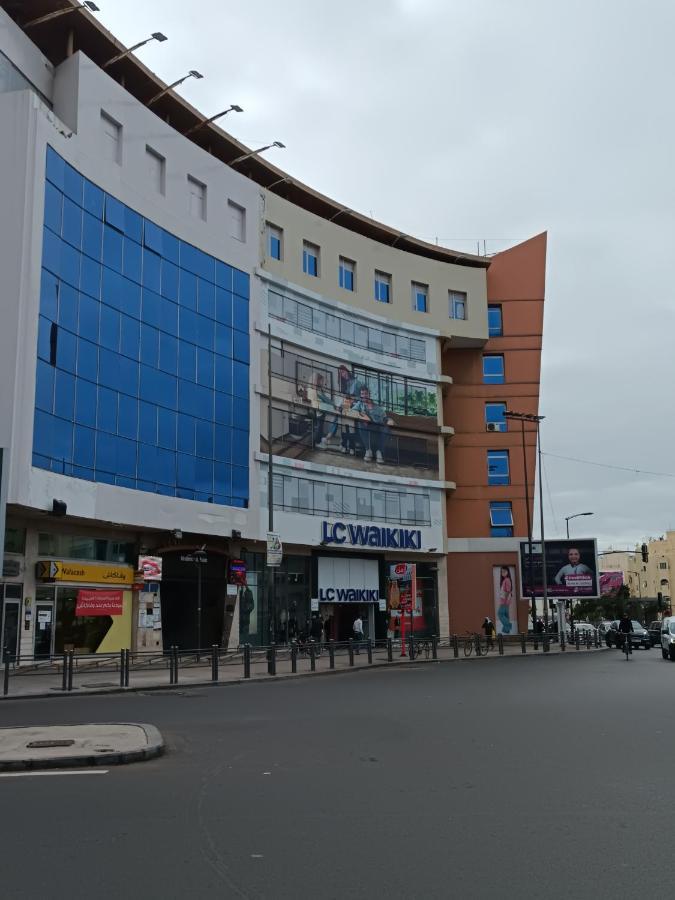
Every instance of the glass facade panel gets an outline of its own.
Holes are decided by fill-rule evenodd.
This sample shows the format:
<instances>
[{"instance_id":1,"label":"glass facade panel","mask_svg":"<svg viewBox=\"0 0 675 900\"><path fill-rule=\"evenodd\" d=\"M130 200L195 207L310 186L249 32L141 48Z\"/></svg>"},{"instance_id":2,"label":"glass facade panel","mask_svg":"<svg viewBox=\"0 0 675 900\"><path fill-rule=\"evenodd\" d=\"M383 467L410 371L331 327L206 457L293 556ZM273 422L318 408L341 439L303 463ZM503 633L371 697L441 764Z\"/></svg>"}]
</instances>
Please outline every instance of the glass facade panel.
<instances>
[{"instance_id":1,"label":"glass facade panel","mask_svg":"<svg viewBox=\"0 0 675 900\"><path fill-rule=\"evenodd\" d=\"M33 462L36 466L90 480L243 507L248 504L249 313L249 276L175 238L87 180L48 147L40 311ZM237 440L221 433L216 447L215 426L232 424L232 392L237 400ZM214 402L216 376L224 393ZM216 458L219 491L213 496ZM236 342L232 340L231 323L238 331Z\"/></svg>"}]
</instances>

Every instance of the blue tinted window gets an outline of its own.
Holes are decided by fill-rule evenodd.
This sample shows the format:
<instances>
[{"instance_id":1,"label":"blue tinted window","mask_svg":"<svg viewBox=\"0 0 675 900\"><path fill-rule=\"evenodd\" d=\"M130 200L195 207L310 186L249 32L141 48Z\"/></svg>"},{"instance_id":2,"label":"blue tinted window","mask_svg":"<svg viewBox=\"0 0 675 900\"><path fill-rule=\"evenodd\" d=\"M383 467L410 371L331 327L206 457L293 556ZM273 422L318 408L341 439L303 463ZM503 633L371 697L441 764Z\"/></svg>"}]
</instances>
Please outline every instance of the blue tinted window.
<instances>
[{"instance_id":1,"label":"blue tinted window","mask_svg":"<svg viewBox=\"0 0 675 900\"><path fill-rule=\"evenodd\" d=\"M105 214L104 216L105 222L114 227L118 232L124 232L125 205L110 195L106 195L105 200Z\"/></svg>"},{"instance_id":2,"label":"blue tinted window","mask_svg":"<svg viewBox=\"0 0 675 900\"><path fill-rule=\"evenodd\" d=\"M237 269L233 269L233 292L243 298L249 299L249 276L245 273Z\"/></svg>"},{"instance_id":3,"label":"blue tinted window","mask_svg":"<svg viewBox=\"0 0 675 900\"><path fill-rule=\"evenodd\" d=\"M85 212L83 216L83 229L82 248L85 254L99 262L102 258L103 226L100 220Z\"/></svg>"},{"instance_id":4,"label":"blue tinted window","mask_svg":"<svg viewBox=\"0 0 675 900\"><path fill-rule=\"evenodd\" d=\"M129 440L122 437L118 437L117 442L117 466L114 471L130 477L135 477L136 473L136 468L137 444L135 440Z\"/></svg>"},{"instance_id":5,"label":"blue tinted window","mask_svg":"<svg viewBox=\"0 0 675 900\"><path fill-rule=\"evenodd\" d=\"M164 257L177 265L179 264L180 254L180 242L178 238L163 230L161 238L161 252Z\"/></svg>"},{"instance_id":6,"label":"blue tinted window","mask_svg":"<svg viewBox=\"0 0 675 900\"><path fill-rule=\"evenodd\" d=\"M176 377L141 364L140 383L140 396L144 399L153 403L172 409L176 408L177 381Z\"/></svg>"},{"instance_id":7,"label":"blue tinted window","mask_svg":"<svg viewBox=\"0 0 675 900\"><path fill-rule=\"evenodd\" d=\"M177 375L178 359L178 343L177 339L167 334L160 333L159 358L159 368L163 371L173 375Z\"/></svg>"},{"instance_id":8,"label":"blue tinted window","mask_svg":"<svg viewBox=\"0 0 675 900\"><path fill-rule=\"evenodd\" d=\"M214 489L217 494L226 495L230 496L232 483L231 466L228 459L225 464L217 461L214 465Z\"/></svg>"},{"instance_id":9,"label":"blue tinted window","mask_svg":"<svg viewBox=\"0 0 675 900\"><path fill-rule=\"evenodd\" d=\"M228 357L217 355L215 358L215 388L219 391L229 394L233 393L233 387L232 360Z\"/></svg>"},{"instance_id":10,"label":"blue tinted window","mask_svg":"<svg viewBox=\"0 0 675 900\"><path fill-rule=\"evenodd\" d=\"M52 467L54 471L65 471L64 463L72 461L73 430L74 430L72 422L60 418L54 417L52 421L52 436L53 442L52 455L55 461L59 461L61 465Z\"/></svg>"},{"instance_id":11,"label":"blue tinted window","mask_svg":"<svg viewBox=\"0 0 675 900\"><path fill-rule=\"evenodd\" d=\"M225 325L216 324L215 331L215 351L219 354L231 358L233 354L232 346L233 340L233 334L232 329Z\"/></svg>"},{"instance_id":12,"label":"blue tinted window","mask_svg":"<svg viewBox=\"0 0 675 900\"><path fill-rule=\"evenodd\" d=\"M79 300L79 334L83 337L94 342L98 342L99 334L100 304L95 300L85 294L81 294Z\"/></svg>"},{"instance_id":13,"label":"blue tinted window","mask_svg":"<svg viewBox=\"0 0 675 900\"><path fill-rule=\"evenodd\" d=\"M56 361L57 367L63 370L74 374L76 369L76 359L77 345L75 335L59 327L57 339Z\"/></svg>"},{"instance_id":14,"label":"blue tinted window","mask_svg":"<svg viewBox=\"0 0 675 900\"><path fill-rule=\"evenodd\" d=\"M279 260L281 259L281 242L280 238L276 235L271 233L269 237L269 247L268 251L271 258Z\"/></svg>"},{"instance_id":15,"label":"blue tinted window","mask_svg":"<svg viewBox=\"0 0 675 900\"><path fill-rule=\"evenodd\" d=\"M141 318L142 322L157 328L161 328L161 296L148 289L144 289L142 293L142 307Z\"/></svg>"},{"instance_id":16,"label":"blue tinted window","mask_svg":"<svg viewBox=\"0 0 675 900\"><path fill-rule=\"evenodd\" d=\"M75 421L80 424L89 426L95 429L97 414L97 388L95 384L78 377L76 384Z\"/></svg>"},{"instance_id":17,"label":"blue tinted window","mask_svg":"<svg viewBox=\"0 0 675 900\"><path fill-rule=\"evenodd\" d=\"M231 459L234 464L240 466L245 467L248 462L248 453L249 435L247 431L242 431L238 429L234 429L232 433L232 454Z\"/></svg>"},{"instance_id":18,"label":"blue tinted window","mask_svg":"<svg viewBox=\"0 0 675 900\"><path fill-rule=\"evenodd\" d=\"M58 279L51 273L44 269L42 271L40 301L40 314L52 321L57 321L59 284Z\"/></svg>"},{"instance_id":19,"label":"blue tinted window","mask_svg":"<svg viewBox=\"0 0 675 900\"><path fill-rule=\"evenodd\" d=\"M116 392L105 387L99 386L98 391L97 420L97 426L98 428L111 433L116 433L117 429L117 406L118 396Z\"/></svg>"},{"instance_id":20,"label":"blue tinted window","mask_svg":"<svg viewBox=\"0 0 675 900\"><path fill-rule=\"evenodd\" d=\"M487 455L488 485L508 485L510 482L509 469L509 455L508 450L488 450Z\"/></svg>"},{"instance_id":21,"label":"blue tinted window","mask_svg":"<svg viewBox=\"0 0 675 900\"><path fill-rule=\"evenodd\" d=\"M141 244L143 233L143 219L139 214L127 207L124 208L124 231L127 236L137 243Z\"/></svg>"},{"instance_id":22,"label":"blue tinted window","mask_svg":"<svg viewBox=\"0 0 675 900\"><path fill-rule=\"evenodd\" d=\"M197 382L206 387L212 388L214 385L214 355L210 351L199 348L197 351Z\"/></svg>"},{"instance_id":23,"label":"blue tinted window","mask_svg":"<svg viewBox=\"0 0 675 900\"><path fill-rule=\"evenodd\" d=\"M156 454L157 473L156 477L159 482L165 485L172 486L176 485L176 454L168 450L158 448Z\"/></svg>"},{"instance_id":24,"label":"blue tinted window","mask_svg":"<svg viewBox=\"0 0 675 900\"><path fill-rule=\"evenodd\" d=\"M101 347L99 351L99 383L107 387L115 389L119 388L120 376L119 365L121 357L117 354Z\"/></svg>"},{"instance_id":25,"label":"blue tinted window","mask_svg":"<svg viewBox=\"0 0 675 900\"><path fill-rule=\"evenodd\" d=\"M216 268L215 272L216 276L216 285L221 288L232 291L233 281L233 268L220 260L216 260Z\"/></svg>"},{"instance_id":26,"label":"blue tinted window","mask_svg":"<svg viewBox=\"0 0 675 900\"><path fill-rule=\"evenodd\" d=\"M490 430L507 431L507 421L504 416L506 409L506 403L493 402L485 404L485 419L486 425L490 425L494 426Z\"/></svg>"},{"instance_id":27,"label":"blue tinted window","mask_svg":"<svg viewBox=\"0 0 675 900\"><path fill-rule=\"evenodd\" d=\"M136 440L138 435L138 401L134 398L128 396L124 394L119 394L118 417L118 434L124 437L131 439Z\"/></svg>"},{"instance_id":28,"label":"blue tinted window","mask_svg":"<svg viewBox=\"0 0 675 900\"><path fill-rule=\"evenodd\" d=\"M70 165L66 163L64 171L64 179L63 188L64 194L81 208L83 201L83 188L84 178Z\"/></svg>"},{"instance_id":29,"label":"blue tinted window","mask_svg":"<svg viewBox=\"0 0 675 900\"><path fill-rule=\"evenodd\" d=\"M182 308L179 309L179 336L182 341L187 341L193 344L197 344L197 314L188 309Z\"/></svg>"},{"instance_id":30,"label":"blue tinted window","mask_svg":"<svg viewBox=\"0 0 675 900\"><path fill-rule=\"evenodd\" d=\"M233 294L229 291L217 287L216 294L215 317L218 322L227 325L232 325L233 307Z\"/></svg>"},{"instance_id":31,"label":"blue tinted window","mask_svg":"<svg viewBox=\"0 0 675 900\"><path fill-rule=\"evenodd\" d=\"M79 378L87 379L95 384L98 378L98 356L99 350L97 344L78 337L77 344L77 374Z\"/></svg>"},{"instance_id":32,"label":"blue tinted window","mask_svg":"<svg viewBox=\"0 0 675 900\"><path fill-rule=\"evenodd\" d=\"M212 319L215 318L215 285L211 282L200 278L198 281L198 312L202 315Z\"/></svg>"},{"instance_id":33,"label":"blue tinted window","mask_svg":"<svg viewBox=\"0 0 675 900\"><path fill-rule=\"evenodd\" d=\"M241 499L246 499L248 496L248 469L244 467L232 466L232 495Z\"/></svg>"},{"instance_id":34,"label":"blue tinted window","mask_svg":"<svg viewBox=\"0 0 675 900\"><path fill-rule=\"evenodd\" d=\"M177 487L190 490L194 488L195 480L195 465L196 459L192 454L177 453L177 468L176 481Z\"/></svg>"},{"instance_id":35,"label":"blue tinted window","mask_svg":"<svg viewBox=\"0 0 675 900\"><path fill-rule=\"evenodd\" d=\"M75 334L78 326L78 291L66 284L62 284L59 293L59 314L58 321L60 326L67 329Z\"/></svg>"},{"instance_id":36,"label":"blue tinted window","mask_svg":"<svg viewBox=\"0 0 675 900\"><path fill-rule=\"evenodd\" d=\"M119 347L120 337L120 323L121 317L118 311L102 303L100 310L100 342L101 346L117 352Z\"/></svg>"},{"instance_id":37,"label":"blue tinted window","mask_svg":"<svg viewBox=\"0 0 675 900\"><path fill-rule=\"evenodd\" d=\"M85 255L81 256L80 285L80 290L92 297L98 299L100 298L102 269L99 263Z\"/></svg>"},{"instance_id":38,"label":"blue tinted window","mask_svg":"<svg viewBox=\"0 0 675 900\"><path fill-rule=\"evenodd\" d=\"M179 308L177 304L165 298L161 298L160 305L161 326L162 330L177 338L178 335L178 314Z\"/></svg>"},{"instance_id":39,"label":"blue tinted window","mask_svg":"<svg viewBox=\"0 0 675 900\"><path fill-rule=\"evenodd\" d=\"M80 268L80 254L77 250L66 243L61 242L61 252L60 269L61 279L76 288L79 286Z\"/></svg>"},{"instance_id":40,"label":"blue tinted window","mask_svg":"<svg viewBox=\"0 0 675 900\"><path fill-rule=\"evenodd\" d=\"M233 364L233 393L236 398L248 399L249 389L249 366L235 361Z\"/></svg>"},{"instance_id":41,"label":"blue tinted window","mask_svg":"<svg viewBox=\"0 0 675 900\"><path fill-rule=\"evenodd\" d=\"M54 411L56 415L71 422L74 418L75 398L75 379L73 375L61 371L57 369L55 373L54 394Z\"/></svg>"},{"instance_id":42,"label":"blue tinted window","mask_svg":"<svg viewBox=\"0 0 675 900\"><path fill-rule=\"evenodd\" d=\"M213 321L200 315L196 315L197 333L197 339L196 343L201 347L212 350L214 346L214 339L215 327Z\"/></svg>"},{"instance_id":43,"label":"blue tinted window","mask_svg":"<svg viewBox=\"0 0 675 900\"><path fill-rule=\"evenodd\" d=\"M229 426L233 424L233 396L216 391L215 396L215 420L218 424Z\"/></svg>"},{"instance_id":44,"label":"blue tinted window","mask_svg":"<svg viewBox=\"0 0 675 900\"><path fill-rule=\"evenodd\" d=\"M36 406L43 411L51 413L53 409L54 397L54 377L55 369L46 362L39 359L37 363L36 380Z\"/></svg>"},{"instance_id":45,"label":"blue tinted window","mask_svg":"<svg viewBox=\"0 0 675 900\"><path fill-rule=\"evenodd\" d=\"M511 501L494 501L490 503L490 523L493 528L500 527L512 528L513 524Z\"/></svg>"},{"instance_id":46,"label":"blue tinted window","mask_svg":"<svg viewBox=\"0 0 675 900\"><path fill-rule=\"evenodd\" d=\"M137 283L141 283L142 271L142 261L143 263L142 249L140 245L127 237L123 243L123 272L125 277Z\"/></svg>"},{"instance_id":47,"label":"blue tinted window","mask_svg":"<svg viewBox=\"0 0 675 900\"><path fill-rule=\"evenodd\" d=\"M194 381L196 377L196 347L182 340L179 344L179 363L178 374L181 379L190 381ZM206 353L207 351L201 351Z\"/></svg>"},{"instance_id":48,"label":"blue tinted window","mask_svg":"<svg viewBox=\"0 0 675 900\"><path fill-rule=\"evenodd\" d=\"M55 275L60 277L61 269L61 239L46 227L43 231L43 266Z\"/></svg>"},{"instance_id":49,"label":"blue tinted window","mask_svg":"<svg viewBox=\"0 0 675 900\"><path fill-rule=\"evenodd\" d=\"M214 427L212 423L202 420L197 420L196 425L196 452L198 456L213 460Z\"/></svg>"},{"instance_id":50,"label":"blue tinted window","mask_svg":"<svg viewBox=\"0 0 675 900\"><path fill-rule=\"evenodd\" d=\"M95 449L96 431L90 428L79 426L75 426L74 431L73 462L78 465L93 469L95 465Z\"/></svg>"},{"instance_id":51,"label":"blue tinted window","mask_svg":"<svg viewBox=\"0 0 675 900\"><path fill-rule=\"evenodd\" d=\"M178 301L179 295L179 270L177 266L163 258L161 265L161 294L165 297L173 301Z\"/></svg>"},{"instance_id":52,"label":"blue tinted window","mask_svg":"<svg viewBox=\"0 0 675 900\"><path fill-rule=\"evenodd\" d=\"M83 216L81 207L77 205L71 200L65 197L63 207L63 217L62 236L64 240L75 247L80 248L82 240L82 228Z\"/></svg>"},{"instance_id":53,"label":"blue tinted window","mask_svg":"<svg viewBox=\"0 0 675 900\"><path fill-rule=\"evenodd\" d=\"M177 415L174 411L158 408L158 445L166 449L176 450L177 423Z\"/></svg>"},{"instance_id":54,"label":"blue tinted window","mask_svg":"<svg viewBox=\"0 0 675 900\"><path fill-rule=\"evenodd\" d=\"M201 386L188 382L181 381L179 391L179 409L186 410L190 410L195 416L206 419L212 419L213 415L213 391Z\"/></svg>"},{"instance_id":55,"label":"blue tinted window","mask_svg":"<svg viewBox=\"0 0 675 900\"><path fill-rule=\"evenodd\" d=\"M120 350L123 355L134 360L138 360L140 349L140 332L141 326L138 320L129 316L122 314L120 318Z\"/></svg>"},{"instance_id":56,"label":"blue tinted window","mask_svg":"<svg viewBox=\"0 0 675 900\"><path fill-rule=\"evenodd\" d=\"M222 462L230 462L232 458L232 430L228 427L216 424L214 436L214 458ZM225 491L216 487L215 490L221 493ZM227 492L231 489L228 483Z\"/></svg>"},{"instance_id":57,"label":"blue tinted window","mask_svg":"<svg viewBox=\"0 0 675 900\"><path fill-rule=\"evenodd\" d=\"M212 459L200 458L195 459L195 483L198 491L204 495L199 499L206 501L213 492L213 476L214 464Z\"/></svg>"},{"instance_id":58,"label":"blue tinted window","mask_svg":"<svg viewBox=\"0 0 675 900\"><path fill-rule=\"evenodd\" d=\"M40 315L38 322L38 358L43 360L48 363L53 363L51 350L52 346L51 342L52 328L52 323Z\"/></svg>"},{"instance_id":59,"label":"blue tinted window","mask_svg":"<svg viewBox=\"0 0 675 900\"><path fill-rule=\"evenodd\" d=\"M58 189L48 182L46 182L45 189L45 199L44 224L56 234L61 234L62 218L63 196Z\"/></svg>"},{"instance_id":60,"label":"blue tinted window","mask_svg":"<svg viewBox=\"0 0 675 900\"><path fill-rule=\"evenodd\" d=\"M118 356L119 374L119 379L118 386L120 390L132 397L138 396L139 390L139 363L124 356Z\"/></svg>"},{"instance_id":61,"label":"blue tinted window","mask_svg":"<svg viewBox=\"0 0 675 900\"><path fill-rule=\"evenodd\" d=\"M52 429L53 416L37 409L36 408L34 416L34 428L33 447L35 452L51 458L53 454Z\"/></svg>"},{"instance_id":62,"label":"blue tinted window","mask_svg":"<svg viewBox=\"0 0 675 900\"><path fill-rule=\"evenodd\" d=\"M117 272L121 273L123 268L123 250L124 238L122 234L110 226L106 224L103 229L103 247L102 260L105 266L109 267Z\"/></svg>"},{"instance_id":63,"label":"blue tinted window","mask_svg":"<svg viewBox=\"0 0 675 900\"><path fill-rule=\"evenodd\" d=\"M101 220L103 216L104 198L104 192L99 188L89 181L85 179L84 186L84 209L93 216Z\"/></svg>"},{"instance_id":64,"label":"blue tinted window","mask_svg":"<svg viewBox=\"0 0 675 900\"><path fill-rule=\"evenodd\" d=\"M248 334L249 328L249 305L247 300L235 295L233 303L233 324L234 328L243 333Z\"/></svg>"},{"instance_id":65,"label":"blue tinted window","mask_svg":"<svg viewBox=\"0 0 675 900\"><path fill-rule=\"evenodd\" d=\"M488 332L490 337L495 336L499 336L503 334L502 325L502 307L499 305L488 305Z\"/></svg>"},{"instance_id":66,"label":"blue tinted window","mask_svg":"<svg viewBox=\"0 0 675 900\"><path fill-rule=\"evenodd\" d=\"M139 437L140 441L150 444L157 444L157 406L141 401L139 411Z\"/></svg>"},{"instance_id":67,"label":"blue tinted window","mask_svg":"<svg viewBox=\"0 0 675 900\"><path fill-rule=\"evenodd\" d=\"M159 331L147 325L143 324L141 327L141 342L140 347L141 357L141 362L149 366L156 368L159 361Z\"/></svg>"},{"instance_id":68,"label":"blue tinted window","mask_svg":"<svg viewBox=\"0 0 675 900\"><path fill-rule=\"evenodd\" d=\"M194 456L195 450L195 420L189 415L179 413L177 419L177 449Z\"/></svg>"},{"instance_id":69,"label":"blue tinted window","mask_svg":"<svg viewBox=\"0 0 675 900\"><path fill-rule=\"evenodd\" d=\"M49 181L63 191L64 184L65 162L62 157L58 154L49 146L47 146L46 163L46 176Z\"/></svg>"},{"instance_id":70,"label":"blue tinted window","mask_svg":"<svg viewBox=\"0 0 675 900\"><path fill-rule=\"evenodd\" d=\"M117 470L117 437L107 433L99 431L97 434L96 445L96 462L97 478L99 473L114 476Z\"/></svg>"},{"instance_id":71,"label":"blue tinted window","mask_svg":"<svg viewBox=\"0 0 675 900\"><path fill-rule=\"evenodd\" d=\"M182 269L181 268L179 276L179 302L181 307L195 311L197 310L197 289L198 281L196 276Z\"/></svg>"},{"instance_id":72,"label":"blue tinted window","mask_svg":"<svg viewBox=\"0 0 675 900\"><path fill-rule=\"evenodd\" d=\"M159 294L161 284L161 257L147 248L143 250L143 263L142 282L143 286Z\"/></svg>"},{"instance_id":73,"label":"blue tinted window","mask_svg":"<svg viewBox=\"0 0 675 900\"><path fill-rule=\"evenodd\" d=\"M155 224L145 219L144 226L143 242L144 246L149 248L159 255L162 255L162 229Z\"/></svg>"},{"instance_id":74,"label":"blue tinted window","mask_svg":"<svg viewBox=\"0 0 675 900\"><path fill-rule=\"evenodd\" d=\"M233 353L233 358L238 361L248 364L250 361L250 349L248 340L243 340L239 339L234 342Z\"/></svg>"},{"instance_id":75,"label":"blue tinted window","mask_svg":"<svg viewBox=\"0 0 675 900\"><path fill-rule=\"evenodd\" d=\"M483 383L498 384L504 383L505 379L504 370L504 359L503 355L485 355L483 358Z\"/></svg>"}]
</instances>

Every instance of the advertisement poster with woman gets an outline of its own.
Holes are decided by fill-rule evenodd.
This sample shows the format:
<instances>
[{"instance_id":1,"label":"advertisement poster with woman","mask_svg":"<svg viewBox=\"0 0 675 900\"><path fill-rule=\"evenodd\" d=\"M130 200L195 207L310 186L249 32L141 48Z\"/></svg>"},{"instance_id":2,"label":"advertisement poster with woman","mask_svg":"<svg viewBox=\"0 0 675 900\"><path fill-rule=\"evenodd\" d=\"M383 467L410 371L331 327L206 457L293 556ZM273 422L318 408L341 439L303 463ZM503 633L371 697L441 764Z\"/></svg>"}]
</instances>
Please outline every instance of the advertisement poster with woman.
<instances>
[{"instance_id":1,"label":"advertisement poster with woman","mask_svg":"<svg viewBox=\"0 0 675 900\"><path fill-rule=\"evenodd\" d=\"M515 567L507 565L493 567L494 602L495 606L495 624L497 634L509 635L518 633L516 596L515 589Z\"/></svg>"},{"instance_id":2,"label":"advertisement poster with woman","mask_svg":"<svg viewBox=\"0 0 675 900\"><path fill-rule=\"evenodd\" d=\"M390 566L387 593L387 605L388 621L387 638L399 639L401 631L401 616L405 615L404 634L409 635L411 618L411 605L412 611L413 632L424 629L423 603L422 590L417 587L416 564L398 563Z\"/></svg>"}]
</instances>

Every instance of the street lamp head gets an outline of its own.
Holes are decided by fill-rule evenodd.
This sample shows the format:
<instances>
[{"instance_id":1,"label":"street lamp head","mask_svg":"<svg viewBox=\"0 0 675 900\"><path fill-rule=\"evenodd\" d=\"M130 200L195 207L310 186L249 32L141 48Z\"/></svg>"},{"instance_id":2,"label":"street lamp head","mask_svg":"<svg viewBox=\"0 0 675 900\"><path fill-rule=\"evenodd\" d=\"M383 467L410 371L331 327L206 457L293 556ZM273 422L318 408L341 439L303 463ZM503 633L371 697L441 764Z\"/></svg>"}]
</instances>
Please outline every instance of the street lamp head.
<instances>
[{"instance_id":1,"label":"street lamp head","mask_svg":"<svg viewBox=\"0 0 675 900\"><path fill-rule=\"evenodd\" d=\"M162 33L160 32L155 32L151 34L151 37L155 40L159 42L164 42L169 39Z\"/></svg>"},{"instance_id":2,"label":"street lamp head","mask_svg":"<svg viewBox=\"0 0 675 900\"><path fill-rule=\"evenodd\" d=\"M230 107L231 112L232 111L238 112L242 112L244 111L242 107L236 104L232 104Z\"/></svg>"},{"instance_id":3,"label":"street lamp head","mask_svg":"<svg viewBox=\"0 0 675 900\"><path fill-rule=\"evenodd\" d=\"M278 141L273 141L272 146L282 149L285 149L285 146L282 142Z\"/></svg>"},{"instance_id":4,"label":"street lamp head","mask_svg":"<svg viewBox=\"0 0 675 900\"><path fill-rule=\"evenodd\" d=\"M98 6L93 2L90 1L92 0L84 0L83 4L82 5L88 9L93 12L97 12L100 11Z\"/></svg>"},{"instance_id":5,"label":"street lamp head","mask_svg":"<svg viewBox=\"0 0 675 900\"><path fill-rule=\"evenodd\" d=\"M202 79L203 75L199 72L196 70L190 70L189 73L190 76L196 79Z\"/></svg>"}]
</instances>

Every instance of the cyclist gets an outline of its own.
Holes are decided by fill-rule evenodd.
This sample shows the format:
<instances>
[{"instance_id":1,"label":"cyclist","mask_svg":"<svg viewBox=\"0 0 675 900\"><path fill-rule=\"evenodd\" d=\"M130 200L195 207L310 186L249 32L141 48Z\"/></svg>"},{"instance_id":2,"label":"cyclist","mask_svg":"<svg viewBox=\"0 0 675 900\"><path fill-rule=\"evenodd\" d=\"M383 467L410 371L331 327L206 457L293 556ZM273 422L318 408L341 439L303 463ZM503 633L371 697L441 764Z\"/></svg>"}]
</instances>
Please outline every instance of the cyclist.
<instances>
[{"instance_id":1,"label":"cyclist","mask_svg":"<svg viewBox=\"0 0 675 900\"><path fill-rule=\"evenodd\" d=\"M633 632L633 628L632 621L626 612L619 622L619 633L623 635L624 647L627 641L628 643L628 652L632 654L632 648L629 635Z\"/></svg>"},{"instance_id":2,"label":"cyclist","mask_svg":"<svg viewBox=\"0 0 675 900\"><path fill-rule=\"evenodd\" d=\"M485 617L482 627L483 631L484 629L488 649L494 649L494 637L495 627L493 622L489 617Z\"/></svg>"}]
</instances>

